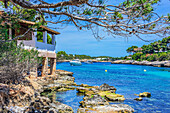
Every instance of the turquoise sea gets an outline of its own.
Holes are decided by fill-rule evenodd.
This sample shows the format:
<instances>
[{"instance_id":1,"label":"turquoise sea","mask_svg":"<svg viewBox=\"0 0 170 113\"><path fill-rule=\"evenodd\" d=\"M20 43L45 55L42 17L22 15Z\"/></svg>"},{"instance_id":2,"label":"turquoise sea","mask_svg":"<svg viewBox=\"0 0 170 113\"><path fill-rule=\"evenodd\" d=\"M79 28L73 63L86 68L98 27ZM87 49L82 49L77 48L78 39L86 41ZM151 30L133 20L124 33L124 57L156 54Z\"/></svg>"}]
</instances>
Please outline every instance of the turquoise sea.
<instances>
[{"instance_id":1,"label":"turquoise sea","mask_svg":"<svg viewBox=\"0 0 170 113\"><path fill-rule=\"evenodd\" d=\"M62 63L57 65L57 69L60 69L70 71L74 73L73 75L75 78L75 82L78 84L99 85L106 83L117 88L117 89L116 93L119 94L124 95L126 99L124 102L120 102L120 103L127 104L134 108L136 113L170 113L170 68L155 67L147 66L134 65L122 64L101 63L85 64L81 65L83 66L70 66L69 63ZM73 108L75 113L79 107L79 102L83 100L83 96L77 95L76 90L70 90L72 91L62 92L56 94L57 100L72 107ZM138 94L142 92L150 92L152 96L149 98L144 98L143 101L136 101L133 99L138 97L133 94ZM110 103L113 104L118 104L116 103ZM104 71L107 70L107 72Z\"/></svg>"}]
</instances>

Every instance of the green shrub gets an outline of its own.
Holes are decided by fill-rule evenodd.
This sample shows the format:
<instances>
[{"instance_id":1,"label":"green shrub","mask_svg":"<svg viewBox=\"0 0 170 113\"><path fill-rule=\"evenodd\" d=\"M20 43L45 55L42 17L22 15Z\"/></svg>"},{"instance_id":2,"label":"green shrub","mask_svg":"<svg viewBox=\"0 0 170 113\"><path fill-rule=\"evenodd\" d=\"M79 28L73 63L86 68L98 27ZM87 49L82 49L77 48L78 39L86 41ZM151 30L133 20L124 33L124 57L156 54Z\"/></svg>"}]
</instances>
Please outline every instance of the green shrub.
<instances>
[{"instance_id":1,"label":"green shrub","mask_svg":"<svg viewBox=\"0 0 170 113\"><path fill-rule=\"evenodd\" d=\"M141 58L139 59L143 60L147 60L146 54L141 55Z\"/></svg>"},{"instance_id":2,"label":"green shrub","mask_svg":"<svg viewBox=\"0 0 170 113\"><path fill-rule=\"evenodd\" d=\"M0 76L0 83L13 83L13 84L22 82L23 76L24 78L24 74L31 71L35 71L35 70L38 66L40 62L41 64L42 59L38 57L38 51L33 50L28 50L22 49L22 46L17 46L15 41L11 41L13 42L0 42Z\"/></svg>"},{"instance_id":3,"label":"green shrub","mask_svg":"<svg viewBox=\"0 0 170 113\"><path fill-rule=\"evenodd\" d=\"M170 52L168 52L167 55L167 60L170 60Z\"/></svg>"},{"instance_id":4,"label":"green shrub","mask_svg":"<svg viewBox=\"0 0 170 113\"><path fill-rule=\"evenodd\" d=\"M132 59L135 60L140 60L141 56L143 53L134 53L136 54L132 55Z\"/></svg>"},{"instance_id":5,"label":"green shrub","mask_svg":"<svg viewBox=\"0 0 170 113\"><path fill-rule=\"evenodd\" d=\"M159 53L159 61L163 61L167 60L168 56L167 58L167 53L163 52L164 53Z\"/></svg>"},{"instance_id":6,"label":"green shrub","mask_svg":"<svg viewBox=\"0 0 170 113\"><path fill-rule=\"evenodd\" d=\"M156 61L160 58L158 58L158 54L154 54L152 55L147 57L147 60L150 61Z\"/></svg>"}]
</instances>

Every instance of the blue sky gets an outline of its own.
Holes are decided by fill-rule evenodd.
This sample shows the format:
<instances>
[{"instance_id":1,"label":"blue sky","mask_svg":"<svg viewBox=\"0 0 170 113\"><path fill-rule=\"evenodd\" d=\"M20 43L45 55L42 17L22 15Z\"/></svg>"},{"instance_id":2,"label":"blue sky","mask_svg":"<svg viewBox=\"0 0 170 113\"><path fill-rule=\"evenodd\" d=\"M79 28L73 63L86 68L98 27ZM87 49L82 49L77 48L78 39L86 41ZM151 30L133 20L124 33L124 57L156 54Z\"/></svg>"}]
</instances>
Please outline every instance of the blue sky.
<instances>
[{"instance_id":1,"label":"blue sky","mask_svg":"<svg viewBox=\"0 0 170 113\"><path fill-rule=\"evenodd\" d=\"M70 25L64 29L60 29L58 30L61 34L56 36L57 39L56 40L57 44L56 49L58 51L65 51L69 54L84 54L92 56L102 56L100 55L118 57L128 55L126 52L126 49L131 46L134 45L141 46L149 43L142 41L136 37L129 37L127 42L127 38L115 38L110 36L106 36L106 38L102 40L98 41L93 36L91 31L78 31L77 28L72 25ZM165 14L170 13L170 1L168 0L161 0L161 1L157 7L156 12L157 12L162 15L167 15ZM116 0L115 1L115 3L118 3L121 1ZM154 39L154 37L149 37L149 39ZM143 38L145 38L144 36Z\"/></svg>"}]
</instances>

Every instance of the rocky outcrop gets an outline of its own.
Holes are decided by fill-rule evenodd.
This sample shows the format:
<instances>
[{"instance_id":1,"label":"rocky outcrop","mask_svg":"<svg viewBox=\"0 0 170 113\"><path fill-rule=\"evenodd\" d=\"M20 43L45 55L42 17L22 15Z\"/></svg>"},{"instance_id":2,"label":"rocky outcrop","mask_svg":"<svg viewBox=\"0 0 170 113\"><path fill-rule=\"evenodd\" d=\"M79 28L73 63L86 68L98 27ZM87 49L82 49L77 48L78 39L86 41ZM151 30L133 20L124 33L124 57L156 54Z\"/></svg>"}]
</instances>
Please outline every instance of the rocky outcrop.
<instances>
[{"instance_id":1,"label":"rocky outcrop","mask_svg":"<svg viewBox=\"0 0 170 113\"><path fill-rule=\"evenodd\" d=\"M102 91L110 91L115 93L116 89L114 86L109 86L109 85L105 83L101 85L97 90Z\"/></svg>"},{"instance_id":2,"label":"rocky outcrop","mask_svg":"<svg viewBox=\"0 0 170 113\"><path fill-rule=\"evenodd\" d=\"M81 93L85 95L86 96L90 96L96 94L97 92L96 88L99 88L95 86L89 86L87 87L78 87L75 89L79 92L77 93Z\"/></svg>"},{"instance_id":3,"label":"rocky outcrop","mask_svg":"<svg viewBox=\"0 0 170 113\"><path fill-rule=\"evenodd\" d=\"M151 93L147 92L142 92L144 93L140 93L139 96L140 97L151 97Z\"/></svg>"},{"instance_id":4,"label":"rocky outcrop","mask_svg":"<svg viewBox=\"0 0 170 113\"><path fill-rule=\"evenodd\" d=\"M135 98L134 100L138 101L142 101L143 100L140 96L139 98Z\"/></svg>"},{"instance_id":5,"label":"rocky outcrop","mask_svg":"<svg viewBox=\"0 0 170 113\"><path fill-rule=\"evenodd\" d=\"M168 63L164 64L164 67L170 67L170 62L166 62Z\"/></svg>"},{"instance_id":6,"label":"rocky outcrop","mask_svg":"<svg viewBox=\"0 0 170 113\"><path fill-rule=\"evenodd\" d=\"M73 72L71 72L63 70L56 70L56 74L63 75L72 76L73 74Z\"/></svg>"},{"instance_id":7,"label":"rocky outcrop","mask_svg":"<svg viewBox=\"0 0 170 113\"><path fill-rule=\"evenodd\" d=\"M74 81L75 78L71 75L74 73L70 72L61 70L56 70L55 75L51 75L44 77L39 77L36 79L30 79L30 80L34 85L35 86L37 87L39 83L39 85L43 87L40 88L40 87L37 88L43 89L43 93L45 91L50 91L48 92L55 91L64 91L76 89L75 88L70 86L76 86L76 83ZM36 83L38 84L35 84Z\"/></svg>"},{"instance_id":8,"label":"rocky outcrop","mask_svg":"<svg viewBox=\"0 0 170 113\"><path fill-rule=\"evenodd\" d=\"M82 108L83 107L89 107L89 108L100 105L109 105L109 104L106 99L103 98L99 95L93 95L89 97L87 96L86 96L82 99L84 100L80 102Z\"/></svg>"},{"instance_id":9,"label":"rocky outcrop","mask_svg":"<svg viewBox=\"0 0 170 113\"><path fill-rule=\"evenodd\" d=\"M79 93L82 93L86 96L91 96L96 94L99 95L104 98L108 101L124 101L125 99L123 95L116 94L115 91L116 93L116 88L114 86L110 86L107 84L103 84L100 86L92 86L78 87L76 88Z\"/></svg>"},{"instance_id":10,"label":"rocky outcrop","mask_svg":"<svg viewBox=\"0 0 170 113\"><path fill-rule=\"evenodd\" d=\"M9 85L11 86L4 84L0 84L0 104L2 109L0 109L0 112L15 112L19 113L28 112L54 112L63 113L61 112L73 113L73 112L72 108L66 105L59 102L52 102L49 98L41 96L40 96L39 92L35 92L37 91L33 89L33 88L29 86L19 85Z\"/></svg>"},{"instance_id":11,"label":"rocky outcrop","mask_svg":"<svg viewBox=\"0 0 170 113\"><path fill-rule=\"evenodd\" d=\"M147 92L142 92L144 93L136 94L135 95L140 97L138 98L133 99L137 101L142 101L144 99L141 97L151 97L151 93Z\"/></svg>"},{"instance_id":12,"label":"rocky outcrop","mask_svg":"<svg viewBox=\"0 0 170 113\"><path fill-rule=\"evenodd\" d=\"M141 61L127 60L117 60L110 63L115 64L129 64L140 65L144 65L158 67L170 67L170 61L155 61L151 62L147 61Z\"/></svg>"},{"instance_id":13,"label":"rocky outcrop","mask_svg":"<svg viewBox=\"0 0 170 113\"><path fill-rule=\"evenodd\" d=\"M34 113L32 112L36 112L59 113L65 113L65 112L69 113L73 113L73 109L69 106L55 101L55 92L53 97L51 98L45 97L41 95L40 94L40 93L44 93L53 91L64 91L76 89L74 87L70 86L70 83L75 85L74 82L74 77L72 77L73 72L61 71L60 69L59 73L57 70L55 75L51 75L43 77L32 78L30 77L26 77L23 85L12 85L0 84L0 109L1 107L0 112L15 112L19 113L28 112ZM63 82L59 83L54 81L59 79ZM69 81L67 85L67 83L63 83L66 81ZM62 80L61 78L62 75Z\"/></svg>"},{"instance_id":14,"label":"rocky outcrop","mask_svg":"<svg viewBox=\"0 0 170 113\"><path fill-rule=\"evenodd\" d=\"M123 95L112 93L109 92L109 94L105 94L105 96L106 100L111 101L124 101L125 99Z\"/></svg>"},{"instance_id":15,"label":"rocky outcrop","mask_svg":"<svg viewBox=\"0 0 170 113\"><path fill-rule=\"evenodd\" d=\"M66 71L62 70L56 70L56 74L58 75L56 79L54 81L55 84L58 83L69 85L76 85L75 81L74 83L75 78L72 76L74 74L71 72Z\"/></svg>"},{"instance_id":16,"label":"rocky outcrop","mask_svg":"<svg viewBox=\"0 0 170 113\"><path fill-rule=\"evenodd\" d=\"M59 91L64 91L73 90L76 88L65 84L57 83L55 84L50 84L46 86L43 87L44 91L42 92L46 92Z\"/></svg>"},{"instance_id":17,"label":"rocky outcrop","mask_svg":"<svg viewBox=\"0 0 170 113\"><path fill-rule=\"evenodd\" d=\"M78 93L82 93L86 96L82 99L84 100L80 102L80 107L77 112L80 113L85 113L89 112L89 113L93 112L102 113L120 113L118 112L125 113L129 113L134 112L134 109L127 105L123 104L118 104L110 105L109 102L111 101L113 102L118 101L122 101L126 99L123 97L125 96L114 93L116 92L116 88L107 84L103 84L100 86L91 86L85 85L81 84L83 85L78 85L82 87L77 87L77 89Z\"/></svg>"},{"instance_id":18,"label":"rocky outcrop","mask_svg":"<svg viewBox=\"0 0 170 113\"><path fill-rule=\"evenodd\" d=\"M65 104L63 104L59 102L53 102L55 103L51 103L50 106L54 107L49 109L52 110L55 112L53 113L73 113L73 109L69 106Z\"/></svg>"},{"instance_id":19,"label":"rocky outcrop","mask_svg":"<svg viewBox=\"0 0 170 113\"><path fill-rule=\"evenodd\" d=\"M69 106L61 103L59 102L55 102L51 103L51 100L45 97L42 97L38 96L40 97L35 98L35 100L31 101L29 106L16 106L18 105L6 107L6 110L9 112L23 113L27 112L25 113L34 113L36 112L41 113L45 113L43 112L47 113L49 112L49 113L53 112L51 113L62 113L66 112L69 113L73 113L73 109Z\"/></svg>"},{"instance_id":20,"label":"rocky outcrop","mask_svg":"<svg viewBox=\"0 0 170 113\"><path fill-rule=\"evenodd\" d=\"M129 106L125 104L116 104L112 105L108 105L100 106L95 106L91 108L79 108L77 112L78 113L95 113L93 112L98 113L130 113L134 112L134 109Z\"/></svg>"},{"instance_id":21,"label":"rocky outcrop","mask_svg":"<svg viewBox=\"0 0 170 113\"><path fill-rule=\"evenodd\" d=\"M30 102L33 99L31 98L35 98L35 95L40 95L36 92L30 87L22 85L12 85L0 84L0 100L0 107L9 106L16 106L14 105L19 106L28 106ZM1 105L5 105L3 106L1 106Z\"/></svg>"}]
</instances>

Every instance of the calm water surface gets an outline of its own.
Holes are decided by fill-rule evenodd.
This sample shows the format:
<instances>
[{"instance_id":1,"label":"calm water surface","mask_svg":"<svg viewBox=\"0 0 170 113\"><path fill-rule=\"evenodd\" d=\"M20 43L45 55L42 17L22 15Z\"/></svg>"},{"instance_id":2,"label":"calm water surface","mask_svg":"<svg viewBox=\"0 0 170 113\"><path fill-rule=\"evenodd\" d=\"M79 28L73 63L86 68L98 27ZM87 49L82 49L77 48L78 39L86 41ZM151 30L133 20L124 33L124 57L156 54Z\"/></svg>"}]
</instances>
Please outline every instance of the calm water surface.
<instances>
[{"instance_id":1,"label":"calm water surface","mask_svg":"<svg viewBox=\"0 0 170 113\"><path fill-rule=\"evenodd\" d=\"M113 86L117 88L117 94L120 94L125 96L126 100L120 103L131 105L130 106L134 108L136 113L156 113L154 112L161 113L170 113L170 68L151 67L149 66L130 65L124 64L99 63L88 64L84 64L81 66L70 66L69 63L62 63L57 65L57 69L60 69L70 71L74 73L73 75L75 78L75 82L78 84L99 85L106 83ZM79 107L79 102L83 100L83 96L78 95L76 94L76 90L71 90L73 91L61 92L56 94L57 100L72 107L73 108L75 113ZM152 96L150 97L152 98L144 98L143 101L135 101L134 98L138 97L133 94L138 94L142 92L150 92ZM114 104L116 103L112 103L110 104ZM107 72L104 71L107 70ZM146 72L143 71L146 70Z\"/></svg>"}]
</instances>

